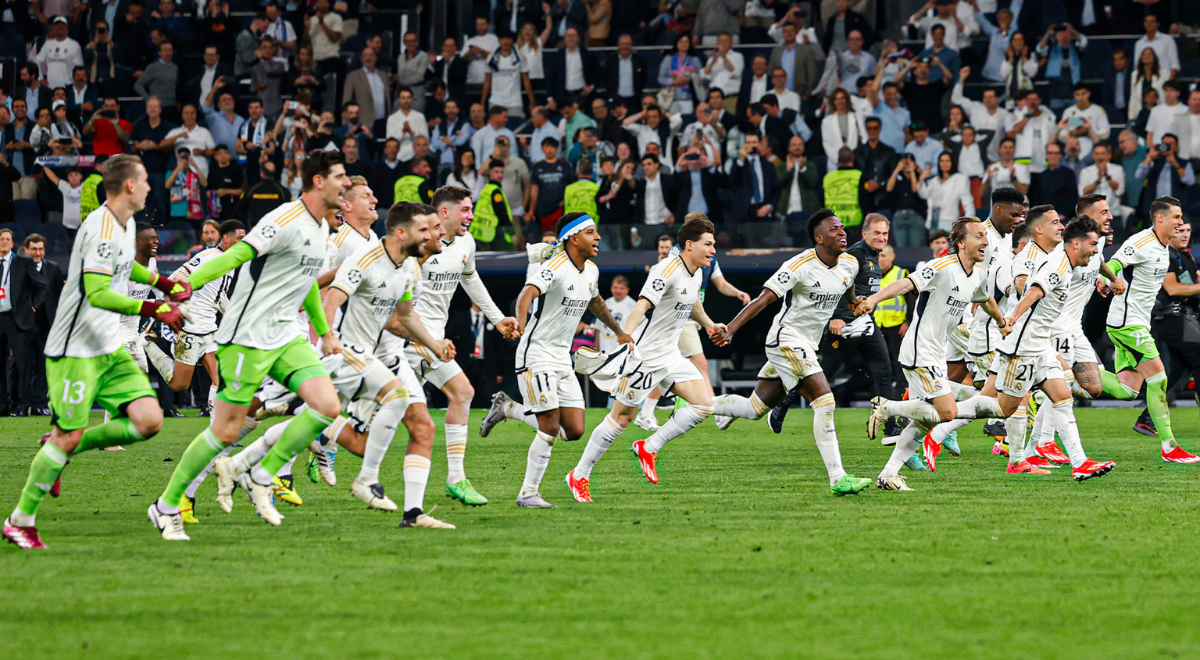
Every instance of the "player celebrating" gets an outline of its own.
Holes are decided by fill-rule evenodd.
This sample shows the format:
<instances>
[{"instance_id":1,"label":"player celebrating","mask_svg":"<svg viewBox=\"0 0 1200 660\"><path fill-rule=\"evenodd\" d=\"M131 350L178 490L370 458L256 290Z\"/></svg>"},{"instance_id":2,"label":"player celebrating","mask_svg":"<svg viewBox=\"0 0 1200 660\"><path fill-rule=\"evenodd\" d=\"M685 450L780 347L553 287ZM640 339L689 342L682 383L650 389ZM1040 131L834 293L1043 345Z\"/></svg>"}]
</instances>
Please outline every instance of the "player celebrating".
<instances>
[{"instance_id":1,"label":"player celebrating","mask_svg":"<svg viewBox=\"0 0 1200 660\"><path fill-rule=\"evenodd\" d=\"M842 465L834 420L835 400L817 357L821 336L840 301L847 299L852 304L859 261L848 253L845 227L830 209L822 209L812 215L807 222L808 236L816 247L788 260L763 286L763 292L731 321L727 329L713 335L718 346L728 344L739 329L776 300L785 299L784 304L774 318L767 336L766 353L768 362L759 373L755 389L749 399L735 394L716 397L714 408L723 429L735 418L759 419L782 401L789 391L797 389L814 410L813 435L828 472L831 491L837 495L858 493L870 486L871 481L847 474Z\"/></svg>"},{"instance_id":2,"label":"player celebrating","mask_svg":"<svg viewBox=\"0 0 1200 660\"><path fill-rule=\"evenodd\" d=\"M653 483L657 483L656 458L663 445L708 418L712 413L713 392L692 361L683 356L679 348L680 336L689 320L694 319L709 332L725 328L712 322L699 299L703 276L701 269L711 264L715 249L714 226L706 218L686 221L679 231L678 240L682 248L678 254L656 264L650 271L636 305L625 321L625 335L632 335L646 319L635 346L643 361L633 373L606 378L593 376L594 383L615 397L612 412L594 429L578 465L564 477L576 501L590 503L590 472L612 443L636 417L643 401L652 390L667 386L691 405L678 411L650 438L633 442L633 451L638 457L645 476Z\"/></svg>"},{"instance_id":3,"label":"player celebrating","mask_svg":"<svg viewBox=\"0 0 1200 660\"><path fill-rule=\"evenodd\" d=\"M1180 201L1171 197L1157 197L1150 206L1152 227L1139 232L1128 238L1107 265L1115 274L1127 269L1129 282L1125 291L1114 296L1107 318L1107 331L1116 351L1115 364L1116 374L1102 370L1103 391L1119 399L1130 400L1136 398L1144 381L1147 387L1147 408L1157 429L1163 461L1175 463L1198 463L1200 457L1187 452L1174 439L1166 397L1167 374L1150 331L1150 317L1155 300L1169 269L1169 243L1183 222Z\"/></svg>"},{"instance_id":4,"label":"player celebrating","mask_svg":"<svg viewBox=\"0 0 1200 660\"><path fill-rule=\"evenodd\" d=\"M918 447L917 430L927 433L935 424L960 417L974 418L999 415L995 399L977 395L957 403L946 375L946 338L959 322L964 310L973 303L980 303L1006 335L1007 327L995 300L988 292L985 272L982 266L988 241L986 228L977 217L963 217L954 223L950 237L953 253L926 263L921 269L858 302L855 307L856 314L867 314L881 301L916 290L919 296L913 321L901 345L900 360L909 388L909 401L893 401L877 398L872 401L873 409L868 426L868 436L874 439L888 416L895 415L912 420L898 438L891 457L876 481L877 487L884 490L911 490L898 470Z\"/></svg>"},{"instance_id":5,"label":"player celebrating","mask_svg":"<svg viewBox=\"0 0 1200 660\"><path fill-rule=\"evenodd\" d=\"M16 507L1 528L5 539L23 549L45 549L34 520L40 503L55 482L70 456L84 451L147 440L161 430L163 415L147 377L123 345L124 337L113 330L122 315L153 316L179 332L185 319L174 302L136 300L122 294L129 280L154 286L173 300L186 300L192 293L187 283L176 283L152 273L135 261L136 226L131 217L143 208L150 189L147 171L137 156L121 155L108 160L103 182L108 201L83 220L72 249L67 279L45 349L50 408L53 412L52 429L31 465L29 476ZM110 422L85 430L93 404L98 404L114 416ZM181 521L167 532L173 535L183 535Z\"/></svg>"},{"instance_id":6,"label":"player celebrating","mask_svg":"<svg viewBox=\"0 0 1200 660\"><path fill-rule=\"evenodd\" d=\"M298 201L283 205L262 218L245 239L207 263L187 279L194 287L206 284L237 268L241 268L226 312L217 331L217 357L221 383L209 428L194 439L181 458L163 494L147 512L166 540L189 540L183 531L178 507L187 486L224 447L235 442L256 390L266 376L286 385L309 405L296 417L268 455L251 472L249 494L262 519L273 525L282 522L271 502L271 483L277 472L334 421L340 410L337 394L327 371L305 337L296 331L295 312L302 304L321 340L324 354L341 352L339 339L331 332L325 317L316 280L323 268L328 227L324 217L327 211L340 209L348 180L340 153L319 150L305 160L302 170L302 194Z\"/></svg>"},{"instance_id":7,"label":"player celebrating","mask_svg":"<svg viewBox=\"0 0 1200 660\"><path fill-rule=\"evenodd\" d=\"M589 310L616 334L620 343L632 343L632 339L613 319L598 292L598 267L589 259L597 254L600 238L594 221L587 213L564 214L555 225L561 252L545 262L535 275L529 276L517 302L516 333L521 336L516 353L516 370L520 390L526 406L536 417L538 430L528 452L526 473L516 501L517 507L536 508L552 507L539 493L540 483L548 466L553 444L562 432L567 440L582 438L584 427L584 398L572 365L570 349L580 318Z\"/></svg>"}]
</instances>

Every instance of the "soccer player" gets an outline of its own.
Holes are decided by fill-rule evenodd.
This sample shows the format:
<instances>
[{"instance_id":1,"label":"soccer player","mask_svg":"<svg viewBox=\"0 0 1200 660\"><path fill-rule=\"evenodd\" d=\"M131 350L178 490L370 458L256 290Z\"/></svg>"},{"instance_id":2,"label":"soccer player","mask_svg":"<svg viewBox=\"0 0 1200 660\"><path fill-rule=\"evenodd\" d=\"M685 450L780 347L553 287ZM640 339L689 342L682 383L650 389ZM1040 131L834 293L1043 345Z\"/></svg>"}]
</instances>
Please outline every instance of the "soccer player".
<instances>
[{"instance_id":1,"label":"soccer player","mask_svg":"<svg viewBox=\"0 0 1200 660\"><path fill-rule=\"evenodd\" d=\"M625 335L639 334L634 347L643 361L633 373L606 378L592 376L595 384L615 397L612 411L593 431L578 464L565 478L576 502L591 502L590 477L592 469L613 442L635 418L642 402L652 390L667 386L690 405L675 412L667 422L647 439L634 442L632 448L646 477L653 483L658 483L656 468L657 454L666 443L702 422L712 414L713 392L692 361L683 356L679 348L680 335L688 321L695 319L710 333L725 327L710 320L699 300L704 268L710 265L715 251L714 225L706 219L694 219L685 222L677 234L681 252L653 266L636 305L625 321Z\"/></svg>"},{"instance_id":2,"label":"soccer player","mask_svg":"<svg viewBox=\"0 0 1200 660\"><path fill-rule=\"evenodd\" d=\"M914 318L902 344L900 360L909 388L909 401L897 401L875 398L867 433L873 440L889 415L896 415L912 420L898 438L891 457L876 481L877 487L884 490L911 490L898 470L920 445L916 438L918 428L926 434L935 425L958 417L977 418L982 414L998 415L998 408L994 399L976 395L958 403L946 374L946 338L959 322L964 311L973 303L983 304L986 313L998 323L1006 335L1007 327L996 302L987 289L986 274L982 266L988 241L986 228L977 217L963 217L954 223L950 236L951 254L931 261L907 277L856 303L855 314L868 314L878 302L916 290L919 296Z\"/></svg>"},{"instance_id":3,"label":"soccer player","mask_svg":"<svg viewBox=\"0 0 1200 660\"><path fill-rule=\"evenodd\" d=\"M475 267L476 240L469 232L474 216L470 190L453 186L443 186L434 192L432 205L449 240L440 239L440 249L436 254L429 250L420 259L421 279L420 294L415 301L415 309L430 337L440 340L444 339L451 301L460 286L480 308L491 323L508 339L514 339L515 319L504 315L493 301ZM445 488L449 496L469 505L484 505L489 501L477 491L466 476L464 466L470 408L475 391L456 360L444 359L421 340L405 342L404 357L421 380L434 386L447 396L448 404L445 421L445 437L448 472Z\"/></svg>"},{"instance_id":4,"label":"soccer player","mask_svg":"<svg viewBox=\"0 0 1200 660\"><path fill-rule=\"evenodd\" d=\"M303 306L321 340L325 355L341 351L340 341L327 325L316 280L323 269L328 226L324 218L327 211L340 209L349 181L339 152L317 151L306 158L302 168L302 193L299 200L281 206L260 220L246 238L187 278L193 287L201 286L239 267L238 279L217 333L220 388L209 428L195 438L181 458L163 494L149 507L148 515L166 540L186 540L178 508L187 486L225 446L235 443L253 398L263 379L268 376L298 394L309 406L295 418L264 460L250 472L249 494L263 520L275 526L282 522L271 501L271 484L277 472L335 420L341 408L329 374L305 337L296 330L296 310Z\"/></svg>"},{"instance_id":5,"label":"soccer player","mask_svg":"<svg viewBox=\"0 0 1200 660\"><path fill-rule=\"evenodd\" d=\"M185 319L175 302L136 300L124 294L128 280L153 286L175 301L188 300L192 288L152 273L135 260L136 226L131 217L143 209L150 187L147 173L139 157L121 154L107 161L103 183L108 200L82 222L73 245L67 279L59 300L58 312L45 348L50 407L53 413L52 428L33 462L18 504L1 528L4 538L22 549L44 549L35 520L39 504L56 481L70 456L84 451L147 440L162 428L162 410L144 372L125 349L123 335L113 330L122 314L156 318L179 332ZM92 405L98 404L114 416L111 421L86 430ZM171 533L182 534L181 522Z\"/></svg>"},{"instance_id":6,"label":"soccer player","mask_svg":"<svg viewBox=\"0 0 1200 660\"><path fill-rule=\"evenodd\" d=\"M342 211L343 223L327 240L327 258L325 266L327 270L318 279L318 283L323 289L333 282L339 266L352 254L367 246L379 244L379 239L371 228L378 219L377 200L365 177L359 176L350 176L350 187L345 194Z\"/></svg>"},{"instance_id":7,"label":"soccer player","mask_svg":"<svg viewBox=\"0 0 1200 660\"><path fill-rule=\"evenodd\" d=\"M1106 265L1116 274L1126 270L1128 285L1124 292L1114 296L1107 318L1108 335L1116 351L1114 363L1117 374L1102 370L1103 391L1118 399L1131 400L1136 398L1143 382L1147 385L1147 407L1158 433L1163 461L1175 463L1199 463L1200 457L1183 450L1174 439L1166 396L1167 374L1150 331L1150 316L1156 298L1169 269L1168 245L1183 222L1180 201L1170 197L1158 197L1150 205L1152 226L1129 237Z\"/></svg>"},{"instance_id":8,"label":"soccer player","mask_svg":"<svg viewBox=\"0 0 1200 660\"><path fill-rule=\"evenodd\" d=\"M787 261L763 284L763 292L737 315L724 330L714 334L714 343L727 345L740 328L778 299L786 301L775 316L767 336L766 353L768 362L759 373L755 389L749 398L736 395L721 395L713 402L719 426L724 429L736 418L759 419L781 402L789 391L797 390L814 409L813 432L815 441L827 469L831 491L838 495L858 493L870 486L871 481L847 474L842 465L834 420L835 400L816 354L822 334L840 301L847 299L852 304L859 260L846 253L847 241L844 225L831 210L821 209L809 217L806 230L815 247Z\"/></svg>"},{"instance_id":9,"label":"soccer player","mask_svg":"<svg viewBox=\"0 0 1200 660\"><path fill-rule=\"evenodd\" d=\"M580 318L588 310L616 334L619 343L633 343L632 339L613 319L598 292L598 267L589 259L597 254L600 238L594 219L585 213L576 212L563 215L555 224L560 252L545 262L535 275L529 277L518 299L515 332L521 336L516 353L516 372L522 397L538 428L528 453L526 473L516 501L517 507L544 508L553 506L540 495L539 487L548 466L553 444L561 433L568 441L582 437L584 429L584 398L572 364L570 350Z\"/></svg>"},{"instance_id":10,"label":"soccer player","mask_svg":"<svg viewBox=\"0 0 1200 660\"><path fill-rule=\"evenodd\" d=\"M126 350L138 365L144 374L148 374L147 354L144 349L141 331L141 318L137 316L120 316L119 321L119 330L122 336ZM159 241L156 229L146 223L136 223L135 261L156 276L158 272L156 258ZM128 297L141 301L157 299L156 289L147 284L130 281L126 284ZM123 447L119 445L102 448L103 451L124 451ZM105 423L111 421L111 413L105 409L104 417Z\"/></svg>"}]
</instances>

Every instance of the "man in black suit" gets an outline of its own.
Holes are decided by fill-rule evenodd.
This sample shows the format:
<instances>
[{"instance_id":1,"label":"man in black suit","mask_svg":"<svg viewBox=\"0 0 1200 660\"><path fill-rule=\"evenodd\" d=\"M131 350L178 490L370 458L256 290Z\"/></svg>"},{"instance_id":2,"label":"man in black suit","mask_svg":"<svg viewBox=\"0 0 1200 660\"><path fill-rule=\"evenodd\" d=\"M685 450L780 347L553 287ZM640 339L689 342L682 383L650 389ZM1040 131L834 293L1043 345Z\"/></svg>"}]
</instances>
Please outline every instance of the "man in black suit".
<instances>
[{"instance_id":1,"label":"man in black suit","mask_svg":"<svg viewBox=\"0 0 1200 660\"><path fill-rule=\"evenodd\" d=\"M773 86L769 75L768 58L763 55L757 55L752 59L751 66L743 70L742 84L739 90L737 108L735 113L739 121L746 117L747 111L751 104L759 101L761 97L770 91Z\"/></svg>"},{"instance_id":2,"label":"man in black suit","mask_svg":"<svg viewBox=\"0 0 1200 660\"><path fill-rule=\"evenodd\" d=\"M461 108L469 108L469 101L466 86L466 82L468 71L468 62L458 53L457 44L453 37L448 37L443 41L442 54L432 65L432 78L436 81L442 81L446 88L448 97L455 100Z\"/></svg>"},{"instance_id":3,"label":"man in black suit","mask_svg":"<svg viewBox=\"0 0 1200 660\"><path fill-rule=\"evenodd\" d=\"M645 89L648 72L646 59L633 51L633 38L628 34L621 34L618 38L618 50L607 58L604 64L604 80L607 97L615 102L623 101L627 108L639 108L638 94Z\"/></svg>"},{"instance_id":4,"label":"man in black suit","mask_svg":"<svg viewBox=\"0 0 1200 660\"><path fill-rule=\"evenodd\" d=\"M795 118L795 112L789 109L780 112L777 99L774 94L767 94L762 99L760 103L752 104L749 111L749 121L753 128L753 132L777 145L787 145L792 135L791 126Z\"/></svg>"},{"instance_id":5,"label":"man in black suit","mask_svg":"<svg viewBox=\"0 0 1200 660\"><path fill-rule=\"evenodd\" d=\"M1123 123L1128 113L1127 109L1130 98L1131 87L1135 73L1127 51L1123 48L1119 47L1113 50L1113 67L1106 68L1101 103L1107 111L1111 122L1116 123Z\"/></svg>"},{"instance_id":6,"label":"man in black suit","mask_svg":"<svg viewBox=\"0 0 1200 660\"><path fill-rule=\"evenodd\" d=\"M729 222L754 221L774 221L774 204L780 199L780 186L774 165L760 155L760 137L755 134L748 134L733 164L729 177L729 183L738 202L728 210L725 220Z\"/></svg>"},{"instance_id":7,"label":"man in black suit","mask_svg":"<svg viewBox=\"0 0 1200 660\"><path fill-rule=\"evenodd\" d=\"M587 49L582 45L578 32L573 28L567 28L564 37L564 47L553 52L546 52L544 56L545 78L549 97L559 103L564 99L574 96L580 97L582 107L589 107L596 85L600 83L603 77L599 67Z\"/></svg>"},{"instance_id":8,"label":"man in black suit","mask_svg":"<svg viewBox=\"0 0 1200 660\"><path fill-rule=\"evenodd\" d=\"M36 117L36 110L43 107L51 108L53 92L47 85L41 84L41 73L37 64L28 63L20 68L20 78L21 84L16 88L11 96L14 100L19 99L26 101L28 115L32 118Z\"/></svg>"},{"instance_id":9,"label":"man in black suit","mask_svg":"<svg viewBox=\"0 0 1200 660\"><path fill-rule=\"evenodd\" d=\"M543 0L501 0L494 5L495 28L497 32L508 31L518 35L524 23L532 23L539 32L545 21L545 15L542 10Z\"/></svg>"},{"instance_id":10,"label":"man in black suit","mask_svg":"<svg viewBox=\"0 0 1200 660\"><path fill-rule=\"evenodd\" d=\"M0 229L0 414L11 412L15 416L27 416L33 405L32 389L33 361L31 346L36 324L34 308L42 306L46 291L46 285L31 259L13 253L14 237L11 230ZM10 349L13 354L17 387L16 391L8 392L7 363Z\"/></svg>"},{"instance_id":11,"label":"man in black suit","mask_svg":"<svg viewBox=\"0 0 1200 660\"><path fill-rule=\"evenodd\" d=\"M718 88L713 88L709 90L707 101L709 105L717 115L717 123L721 125L727 132L733 129L740 121L738 117L724 109L724 93Z\"/></svg>"},{"instance_id":12,"label":"man in black suit","mask_svg":"<svg viewBox=\"0 0 1200 660\"><path fill-rule=\"evenodd\" d=\"M35 327L30 348L31 356L34 362L31 385L32 413L39 415L49 415L47 398L48 390L45 372L45 360L44 351L50 329L56 316L59 299L64 283L64 275L58 264L45 258L46 250L46 239L39 234L29 234L24 243L25 255L31 259L45 284L46 290L42 304L35 306Z\"/></svg>"},{"instance_id":13,"label":"man in black suit","mask_svg":"<svg viewBox=\"0 0 1200 660\"><path fill-rule=\"evenodd\" d=\"M716 225L724 221L718 191L725 185L726 177L720 170L719 163L711 163L705 151L692 146L678 160L675 165L676 174L672 178L672 190L668 200L676 221L681 223L683 218L690 212L702 212L707 214L710 220Z\"/></svg>"}]
</instances>

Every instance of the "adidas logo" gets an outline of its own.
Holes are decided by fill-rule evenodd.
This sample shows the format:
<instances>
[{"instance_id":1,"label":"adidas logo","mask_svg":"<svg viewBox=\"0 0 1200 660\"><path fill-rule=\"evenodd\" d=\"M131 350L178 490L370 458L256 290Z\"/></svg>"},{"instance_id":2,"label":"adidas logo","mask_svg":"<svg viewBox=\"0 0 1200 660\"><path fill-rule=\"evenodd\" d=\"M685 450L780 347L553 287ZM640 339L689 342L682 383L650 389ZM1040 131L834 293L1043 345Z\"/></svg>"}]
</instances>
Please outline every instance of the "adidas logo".
<instances>
[{"instance_id":1,"label":"adidas logo","mask_svg":"<svg viewBox=\"0 0 1200 660\"><path fill-rule=\"evenodd\" d=\"M387 287L387 286L386 282L381 282L380 287L380 289L386 289Z\"/></svg>"},{"instance_id":2,"label":"adidas logo","mask_svg":"<svg viewBox=\"0 0 1200 660\"><path fill-rule=\"evenodd\" d=\"M571 285L568 287L568 291L573 291L574 289L573 285Z\"/></svg>"},{"instance_id":3,"label":"adidas logo","mask_svg":"<svg viewBox=\"0 0 1200 660\"><path fill-rule=\"evenodd\" d=\"M954 292L958 292L959 291L959 287L957 285L952 288L953 293Z\"/></svg>"},{"instance_id":4,"label":"adidas logo","mask_svg":"<svg viewBox=\"0 0 1200 660\"><path fill-rule=\"evenodd\" d=\"M310 240L306 239L304 246L311 246Z\"/></svg>"},{"instance_id":5,"label":"adidas logo","mask_svg":"<svg viewBox=\"0 0 1200 660\"><path fill-rule=\"evenodd\" d=\"M681 295L685 295L684 296L688 295L688 293L686 289L683 289Z\"/></svg>"},{"instance_id":6,"label":"adidas logo","mask_svg":"<svg viewBox=\"0 0 1200 660\"><path fill-rule=\"evenodd\" d=\"M430 265L437 265L438 261L437 262L437 257L435 257L429 261Z\"/></svg>"},{"instance_id":7,"label":"adidas logo","mask_svg":"<svg viewBox=\"0 0 1200 660\"><path fill-rule=\"evenodd\" d=\"M821 288L821 285L819 281L815 281L811 286L811 288L818 289L816 288Z\"/></svg>"}]
</instances>

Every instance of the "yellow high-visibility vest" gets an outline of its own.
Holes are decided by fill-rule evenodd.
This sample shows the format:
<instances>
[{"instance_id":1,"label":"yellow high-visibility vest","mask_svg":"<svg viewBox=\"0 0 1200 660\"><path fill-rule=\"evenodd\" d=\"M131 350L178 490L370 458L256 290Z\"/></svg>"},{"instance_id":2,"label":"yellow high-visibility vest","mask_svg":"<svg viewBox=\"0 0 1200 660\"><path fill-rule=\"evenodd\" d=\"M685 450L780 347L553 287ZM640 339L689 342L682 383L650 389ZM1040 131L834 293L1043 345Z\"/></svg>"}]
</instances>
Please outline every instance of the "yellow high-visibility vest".
<instances>
[{"instance_id":1,"label":"yellow high-visibility vest","mask_svg":"<svg viewBox=\"0 0 1200 660\"><path fill-rule=\"evenodd\" d=\"M907 302L904 296L895 296L876 305L873 315L877 326L881 328L886 328L899 326L905 322L907 309ZM907 276L910 272L898 266L894 265L882 278L879 286L883 288Z\"/></svg>"},{"instance_id":2,"label":"yellow high-visibility vest","mask_svg":"<svg viewBox=\"0 0 1200 660\"><path fill-rule=\"evenodd\" d=\"M826 174L823 180L826 207L835 212L837 218L841 220L845 227L854 227L862 224L863 218L863 213L859 203L859 187L863 173L856 169L838 169Z\"/></svg>"}]
</instances>

